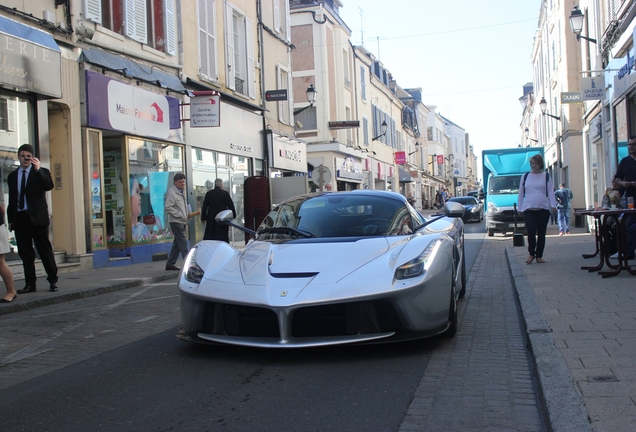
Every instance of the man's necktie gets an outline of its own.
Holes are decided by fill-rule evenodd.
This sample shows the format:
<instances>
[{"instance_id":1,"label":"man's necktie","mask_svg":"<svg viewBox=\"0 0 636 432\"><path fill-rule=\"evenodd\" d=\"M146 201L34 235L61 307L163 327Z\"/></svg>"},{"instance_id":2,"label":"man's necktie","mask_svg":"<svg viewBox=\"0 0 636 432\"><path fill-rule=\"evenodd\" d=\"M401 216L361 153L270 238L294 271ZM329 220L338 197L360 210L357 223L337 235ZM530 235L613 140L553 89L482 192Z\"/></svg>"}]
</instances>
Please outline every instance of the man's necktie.
<instances>
[{"instance_id":1,"label":"man's necktie","mask_svg":"<svg viewBox=\"0 0 636 432\"><path fill-rule=\"evenodd\" d=\"M25 199L26 179L26 172L24 169L22 172L21 187L19 197L19 204L18 208L19 210L23 210L24 209Z\"/></svg>"}]
</instances>

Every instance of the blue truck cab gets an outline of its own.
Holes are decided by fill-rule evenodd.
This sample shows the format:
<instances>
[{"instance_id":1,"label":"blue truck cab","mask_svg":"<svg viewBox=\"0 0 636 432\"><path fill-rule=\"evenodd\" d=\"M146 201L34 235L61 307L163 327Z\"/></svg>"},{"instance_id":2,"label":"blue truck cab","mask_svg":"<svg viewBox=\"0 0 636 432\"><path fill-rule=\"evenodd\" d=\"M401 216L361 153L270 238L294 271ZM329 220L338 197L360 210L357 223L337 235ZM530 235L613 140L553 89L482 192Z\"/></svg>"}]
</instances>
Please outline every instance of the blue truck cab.
<instances>
[{"instance_id":1,"label":"blue truck cab","mask_svg":"<svg viewBox=\"0 0 636 432\"><path fill-rule=\"evenodd\" d=\"M515 205L518 200L518 193L522 175L531 170L530 163L530 158L537 154L544 155L543 147L532 147L530 148L516 148L493 150L486 150L482 151L483 185L485 196L486 227L488 236L493 236L495 232L507 233L514 232L515 220ZM523 214L517 214L517 231L526 234Z\"/></svg>"}]
</instances>

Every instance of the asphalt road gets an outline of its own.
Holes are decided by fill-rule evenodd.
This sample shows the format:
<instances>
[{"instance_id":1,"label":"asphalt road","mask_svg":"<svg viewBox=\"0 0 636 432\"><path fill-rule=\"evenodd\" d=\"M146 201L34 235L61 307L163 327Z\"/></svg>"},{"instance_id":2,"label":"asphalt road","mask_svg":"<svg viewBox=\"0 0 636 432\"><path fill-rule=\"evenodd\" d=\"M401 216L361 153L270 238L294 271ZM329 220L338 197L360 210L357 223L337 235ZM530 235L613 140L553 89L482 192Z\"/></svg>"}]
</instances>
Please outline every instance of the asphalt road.
<instances>
[{"instance_id":1,"label":"asphalt road","mask_svg":"<svg viewBox=\"0 0 636 432\"><path fill-rule=\"evenodd\" d=\"M436 339L393 345L334 347L306 350L263 350L246 348L190 345L175 338L179 320L177 291L172 283L162 283L10 315L0 319L4 334L0 339L0 413L3 431L26 430L132 430L278 430L398 430L432 355L446 340ZM484 237L483 223L466 225L467 268L472 266Z\"/></svg>"}]
</instances>

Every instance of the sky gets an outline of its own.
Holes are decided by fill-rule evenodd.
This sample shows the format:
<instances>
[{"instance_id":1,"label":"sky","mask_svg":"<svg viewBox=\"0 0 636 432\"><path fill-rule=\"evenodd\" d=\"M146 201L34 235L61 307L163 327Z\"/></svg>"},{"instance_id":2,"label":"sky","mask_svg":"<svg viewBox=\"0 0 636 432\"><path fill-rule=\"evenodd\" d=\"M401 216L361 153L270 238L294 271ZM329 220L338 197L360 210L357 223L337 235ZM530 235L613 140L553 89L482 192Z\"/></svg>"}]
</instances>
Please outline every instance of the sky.
<instances>
[{"instance_id":1,"label":"sky","mask_svg":"<svg viewBox=\"0 0 636 432\"><path fill-rule=\"evenodd\" d=\"M436 111L468 132L479 164L483 149L518 147L523 137L520 127L523 109L518 99L523 95L523 85L533 80L530 56L538 23L541 0L342 0L343 6L340 10L340 16L352 31L351 40L354 45L363 45L377 57L402 89L422 87L424 104L437 106Z\"/></svg>"}]
</instances>

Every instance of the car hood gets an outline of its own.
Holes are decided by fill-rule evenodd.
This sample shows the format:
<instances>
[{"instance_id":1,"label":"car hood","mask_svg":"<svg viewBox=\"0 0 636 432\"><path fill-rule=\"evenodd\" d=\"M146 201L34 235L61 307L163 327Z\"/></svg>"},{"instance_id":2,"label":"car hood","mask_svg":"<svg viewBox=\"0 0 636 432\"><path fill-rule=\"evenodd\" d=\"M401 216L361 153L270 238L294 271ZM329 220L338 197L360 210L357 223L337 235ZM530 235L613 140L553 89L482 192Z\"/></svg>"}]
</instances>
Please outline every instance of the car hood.
<instances>
[{"instance_id":1,"label":"car hood","mask_svg":"<svg viewBox=\"0 0 636 432\"><path fill-rule=\"evenodd\" d=\"M312 284L327 284L337 282L361 267L391 250L396 250L390 255L396 257L407 242L406 238L387 239L383 237L347 242L315 242L299 243L289 242L280 244L268 242L252 242L242 251L236 251L225 263L222 270L209 268L205 272L205 278L211 280L236 283L236 271L238 266L245 285L263 285L266 275L276 278L313 278Z\"/></svg>"}]
</instances>

